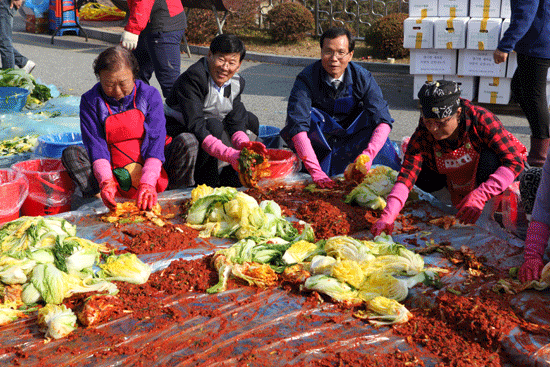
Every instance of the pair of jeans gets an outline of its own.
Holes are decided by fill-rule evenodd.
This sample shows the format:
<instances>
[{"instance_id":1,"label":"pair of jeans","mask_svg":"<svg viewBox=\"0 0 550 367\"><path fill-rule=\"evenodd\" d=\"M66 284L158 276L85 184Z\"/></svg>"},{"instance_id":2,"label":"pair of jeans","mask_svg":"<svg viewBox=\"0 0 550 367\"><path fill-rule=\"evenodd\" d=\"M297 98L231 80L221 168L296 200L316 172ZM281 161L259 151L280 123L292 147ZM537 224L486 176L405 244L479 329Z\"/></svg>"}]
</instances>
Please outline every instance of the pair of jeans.
<instances>
[{"instance_id":1,"label":"pair of jeans","mask_svg":"<svg viewBox=\"0 0 550 367\"><path fill-rule=\"evenodd\" d=\"M9 1L1 0L2 2L0 5L0 57L2 69L13 68L17 66L21 68L27 63L28 59L19 53L13 46L12 38L13 18L16 8L9 8Z\"/></svg>"},{"instance_id":2,"label":"pair of jeans","mask_svg":"<svg viewBox=\"0 0 550 367\"><path fill-rule=\"evenodd\" d=\"M546 91L548 70L550 66L550 59L546 59L534 57L518 53L517 56L517 67L514 73L511 83L511 89L514 99L518 102L524 113L530 126L531 132L533 138L542 139L550 138L549 126L550 118Z\"/></svg>"},{"instance_id":3,"label":"pair of jeans","mask_svg":"<svg viewBox=\"0 0 550 367\"><path fill-rule=\"evenodd\" d=\"M137 47L133 52L138 61L139 67L139 71L138 78L149 84L153 71L161 87L164 98L168 97L174 83L180 74L181 60L181 53L180 48L181 42L184 36L184 30L180 30L169 32L142 32L139 37Z\"/></svg>"}]
</instances>

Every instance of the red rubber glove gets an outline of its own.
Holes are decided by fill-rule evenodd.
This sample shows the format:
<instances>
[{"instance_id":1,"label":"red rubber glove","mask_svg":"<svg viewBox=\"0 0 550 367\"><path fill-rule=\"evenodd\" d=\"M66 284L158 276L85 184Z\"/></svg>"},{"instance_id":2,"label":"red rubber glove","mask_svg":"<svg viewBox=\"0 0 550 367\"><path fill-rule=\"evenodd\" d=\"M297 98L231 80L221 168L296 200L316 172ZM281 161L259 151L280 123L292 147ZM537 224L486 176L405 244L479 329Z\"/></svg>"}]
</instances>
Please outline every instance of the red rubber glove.
<instances>
[{"instance_id":1,"label":"red rubber glove","mask_svg":"<svg viewBox=\"0 0 550 367\"><path fill-rule=\"evenodd\" d=\"M250 141L242 143L240 149L246 148L259 154L266 155L267 155L267 149L263 143L256 141Z\"/></svg>"},{"instance_id":2,"label":"red rubber glove","mask_svg":"<svg viewBox=\"0 0 550 367\"><path fill-rule=\"evenodd\" d=\"M409 188L404 184L399 182L395 184L387 198L387 203L379 220L371 226L371 234L376 237L377 236L384 232L389 236L393 231L394 223L405 203L409 194Z\"/></svg>"},{"instance_id":3,"label":"red rubber glove","mask_svg":"<svg viewBox=\"0 0 550 367\"><path fill-rule=\"evenodd\" d=\"M394 223L394 221L390 221L386 218L381 217L380 219L371 226L371 233L375 237L379 235L383 232L387 235L391 235L393 231Z\"/></svg>"},{"instance_id":4,"label":"red rubber glove","mask_svg":"<svg viewBox=\"0 0 550 367\"><path fill-rule=\"evenodd\" d=\"M519 280L524 283L527 282L540 279L541 273L544 266L543 257L550 235L550 228L544 223L536 221L532 221L529 226L526 237L524 252L524 262L521 266L518 273Z\"/></svg>"},{"instance_id":5,"label":"red rubber glove","mask_svg":"<svg viewBox=\"0 0 550 367\"><path fill-rule=\"evenodd\" d=\"M116 208L116 204L115 197L118 190L117 184L114 179L109 179L111 180L106 180L100 183L100 195L102 200L104 204L108 209L112 210Z\"/></svg>"},{"instance_id":6,"label":"red rubber glove","mask_svg":"<svg viewBox=\"0 0 550 367\"><path fill-rule=\"evenodd\" d=\"M325 178L319 179L316 181L314 181L315 183L319 188L326 189L334 188L335 184L336 183L329 178L327 177Z\"/></svg>"},{"instance_id":7,"label":"red rubber glove","mask_svg":"<svg viewBox=\"0 0 550 367\"><path fill-rule=\"evenodd\" d=\"M502 193L515 179L515 175L508 167L500 166L494 173L489 176L488 180L484 182L478 187L466 196L462 200L457 206L458 212L456 215L457 220L465 224L474 224L479 218L483 210L485 203L491 198Z\"/></svg>"},{"instance_id":8,"label":"red rubber glove","mask_svg":"<svg viewBox=\"0 0 550 367\"><path fill-rule=\"evenodd\" d=\"M157 204L157 194L156 189L152 186L148 184L144 183L140 183L137 196L137 200L136 205L141 210L152 210L153 206Z\"/></svg>"},{"instance_id":9,"label":"red rubber glove","mask_svg":"<svg viewBox=\"0 0 550 367\"><path fill-rule=\"evenodd\" d=\"M462 200L457 207L459 210L456 216L457 220L462 223L467 224L474 224L479 218L482 212L487 199L485 195L480 194L476 188L466 196Z\"/></svg>"}]
</instances>

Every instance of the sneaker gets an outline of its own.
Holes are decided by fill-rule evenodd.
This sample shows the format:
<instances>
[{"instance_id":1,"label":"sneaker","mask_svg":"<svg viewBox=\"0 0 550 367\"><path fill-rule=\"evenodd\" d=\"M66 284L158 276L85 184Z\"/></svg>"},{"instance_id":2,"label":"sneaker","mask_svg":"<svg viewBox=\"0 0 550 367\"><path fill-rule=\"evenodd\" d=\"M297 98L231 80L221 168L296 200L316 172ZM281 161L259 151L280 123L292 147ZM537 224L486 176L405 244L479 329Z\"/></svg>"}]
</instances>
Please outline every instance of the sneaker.
<instances>
[{"instance_id":1,"label":"sneaker","mask_svg":"<svg viewBox=\"0 0 550 367\"><path fill-rule=\"evenodd\" d=\"M30 74L32 72L36 65L34 61L28 60L24 67L22 68L26 73Z\"/></svg>"}]
</instances>

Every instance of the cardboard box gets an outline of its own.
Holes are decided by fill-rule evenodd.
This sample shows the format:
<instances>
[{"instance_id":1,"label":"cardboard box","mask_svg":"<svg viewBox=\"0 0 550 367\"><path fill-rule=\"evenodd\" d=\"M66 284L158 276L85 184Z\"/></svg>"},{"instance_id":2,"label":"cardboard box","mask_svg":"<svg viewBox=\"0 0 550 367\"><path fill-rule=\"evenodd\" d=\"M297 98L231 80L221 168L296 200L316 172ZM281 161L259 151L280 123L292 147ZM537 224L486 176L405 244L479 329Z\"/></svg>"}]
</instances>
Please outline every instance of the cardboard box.
<instances>
[{"instance_id":1,"label":"cardboard box","mask_svg":"<svg viewBox=\"0 0 550 367\"><path fill-rule=\"evenodd\" d=\"M438 0L438 17L469 17L469 0Z\"/></svg>"},{"instance_id":2,"label":"cardboard box","mask_svg":"<svg viewBox=\"0 0 550 367\"><path fill-rule=\"evenodd\" d=\"M501 32L502 19L498 18L472 18L468 21L467 28L467 37L466 48L473 50L496 50L500 38Z\"/></svg>"},{"instance_id":3,"label":"cardboard box","mask_svg":"<svg viewBox=\"0 0 550 367\"><path fill-rule=\"evenodd\" d=\"M27 33L44 34L49 34L49 22L48 13L44 13L43 17L38 18L33 14L25 14L25 30Z\"/></svg>"},{"instance_id":4,"label":"cardboard box","mask_svg":"<svg viewBox=\"0 0 550 367\"><path fill-rule=\"evenodd\" d=\"M500 18L501 0L470 0L469 16L473 18Z\"/></svg>"},{"instance_id":5,"label":"cardboard box","mask_svg":"<svg viewBox=\"0 0 550 367\"><path fill-rule=\"evenodd\" d=\"M435 19L434 26L434 48L439 49L463 49L466 45L466 31L469 18L467 17L447 18L439 17Z\"/></svg>"},{"instance_id":6,"label":"cardboard box","mask_svg":"<svg viewBox=\"0 0 550 367\"><path fill-rule=\"evenodd\" d=\"M438 17L438 0L409 0L409 17Z\"/></svg>"},{"instance_id":7,"label":"cardboard box","mask_svg":"<svg viewBox=\"0 0 550 367\"><path fill-rule=\"evenodd\" d=\"M432 82L438 80L444 79L443 75L425 74L415 74L413 77L413 98L414 100L418 100L418 96L417 95L423 85L427 82Z\"/></svg>"},{"instance_id":8,"label":"cardboard box","mask_svg":"<svg viewBox=\"0 0 550 367\"><path fill-rule=\"evenodd\" d=\"M511 78L485 77L480 77L479 81L478 102L482 103L501 104L508 104L510 100L510 90Z\"/></svg>"},{"instance_id":9,"label":"cardboard box","mask_svg":"<svg viewBox=\"0 0 550 367\"><path fill-rule=\"evenodd\" d=\"M417 49L422 48L433 48L434 32L434 21L438 18L430 17L425 18L415 17L410 17L405 19L403 24L404 30L404 37L403 48L415 48Z\"/></svg>"},{"instance_id":10,"label":"cardboard box","mask_svg":"<svg viewBox=\"0 0 550 367\"><path fill-rule=\"evenodd\" d=\"M492 50L483 51L463 49L458 51L458 63L457 70L455 74L469 76L499 77L504 78L506 75L506 67L507 63L495 64L494 62Z\"/></svg>"},{"instance_id":11,"label":"cardboard box","mask_svg":"<svg viewBox=\"0 0 550 367\"><path fill-rule=\"evenodd\" d=\"M517 54L516 52L512 52L508 54L507 60L507 64L506 77L508 78L512 78L515 71L517 67ZM550 70L549 73L550 75Z\"/></svg>"},{"instance_id":12,"label":"cardboard box","mask_svg":"<svg viewBox=\"0 0 550 367\"><path fill-rule=\"evenodd\" d=\"M428 49L410 49L410 74L438 74L443 75L447 74L451 75L456 73L457 54L458 50Z\"/></svg>"},{"instance_id":13,"label":"cardboard box","mask_svg":"<svg viewBox=\"0 0 550 367\"><path fill-rule=\"evenodd\" d=\"M446 80L450 80L454 81L458 83L461 90L461 97L467 99L471 101L475 100L477 98L478 88L478 77L474 76L452 75L445 75L444 78Z\"/></svg>"},{"instance_id":14,"label":"cardboard box","mask_svg":"<svg viewBox=\"0 0 550 367\"><path fill-rule=\"evenodd\" d=\"M503 18L511 18L511 1L509 0L502 0L501 3L500 17Z\"/></svg>"}]
</instances>

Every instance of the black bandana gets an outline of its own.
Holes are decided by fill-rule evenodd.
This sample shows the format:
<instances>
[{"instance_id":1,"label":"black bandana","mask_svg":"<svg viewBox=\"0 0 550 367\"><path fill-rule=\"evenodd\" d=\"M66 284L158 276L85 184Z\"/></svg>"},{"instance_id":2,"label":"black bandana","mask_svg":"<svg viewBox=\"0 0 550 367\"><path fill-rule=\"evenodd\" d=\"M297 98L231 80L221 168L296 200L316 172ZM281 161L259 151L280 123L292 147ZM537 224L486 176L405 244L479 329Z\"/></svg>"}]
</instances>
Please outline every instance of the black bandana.
<instances>
[{"instance_id":1,"label":"black bandana","mask_svg":"<svg viewBox=\"0 0 550 367\"><path fill-rule=\"evenodd\" d=\"M421 88L418 94L424 118L442 119L452 115L455 113L460 105L460 95L461 91L456 82L447 80L438 80L434 82L426 82Z\"/></svg>"}]
</instances>

